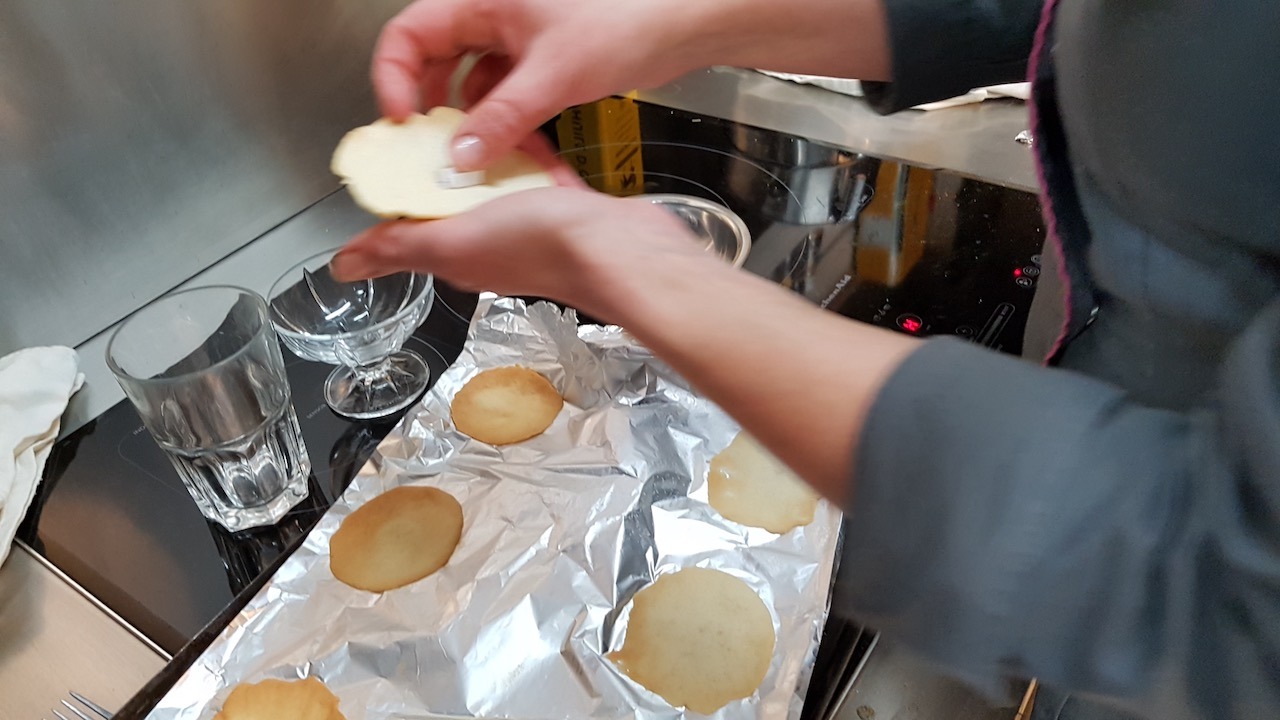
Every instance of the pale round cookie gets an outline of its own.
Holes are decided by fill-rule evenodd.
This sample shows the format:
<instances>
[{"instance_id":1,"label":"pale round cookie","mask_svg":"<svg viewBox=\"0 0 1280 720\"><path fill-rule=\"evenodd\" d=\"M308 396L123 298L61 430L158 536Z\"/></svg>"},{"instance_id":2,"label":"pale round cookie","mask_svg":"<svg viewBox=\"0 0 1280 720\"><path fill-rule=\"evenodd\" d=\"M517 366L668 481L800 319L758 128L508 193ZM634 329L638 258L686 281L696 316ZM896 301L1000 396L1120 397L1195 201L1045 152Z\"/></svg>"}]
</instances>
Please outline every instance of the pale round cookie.
<instances>
[{"instance_id":1,"label":"pale round cookie","mask_svg":"<svg viewBox=\"0 0 1280 720\"><path fill-rule=\"evenodd\" d=\"M346 720L339 710L339 699L318 679L310 677L300 681L289 681L270 679L251 684L240 684L232 690L214 720Z\"/></svg>"},{"instance_id":2,"label":"pale round cookie","mask_svg":"<svg viewBox=\"0 0 1280 720\"><path fill-rule=\"evenodd\" d=\"M812 522L819 498L813 490L748 434L742 432L722 451L712 459L708 476L709 504L727 520L781 534Z\"/></svg>"},{"instance_id":3,"label":"pale round cookie","mask_svg":"<svg viewBox=\"0 0 1280 720\"><path fill-rule=\"evenodd\" d=\"M330 540L330 568L336 578L351 587L372 592L383 592L407 585L428 576L447 564L459 542L463 525L463 515L460 503L449 494L437 488L406 486L390 490L368 501L345 518Z\"/></svg>"},{"instance_id":4,"label":"pale round cookie","mask_svg":"<svg viewBox=\"0 0 1280 720\"><path fill-rule=\"evenodd\" d=\"M449 150L450 141L466 116L462 111L442 106L432 109L427 115L415 114L399 124L385 118L347 132L331 158L331 170L343 180L356 203L369 212L384 218L438 219L468 211L484 203L515 192L554 185L552 177L528 154L517 150L498 160L485 171L483 183L467 187L451 188L440 185L440 172L452 167Z\"/></svg>"},{"instance_id":5,"label":"pale round cookie","mask_svg":"<svg viewBox=\"0 0 1280 720\"><path fill-rule=\"evenodd\" d=\"M623 648L607 655L627 676L673 705L709 715L730 702L752 696L765 677L771 663L775 642L773 620L763 601L746 583L726 573L705 568L689 568L661 577L635 595Z\"/></svg>"},{"instance_id":6,"label":"pale round cookie","mask_svg":"<svg viewBox=\"0 0 1280 720\"><path fill-rule=\"evenodd\" d=\"M533 370L518 365L487 370L476 375L457 392L451 403L451 414L455 427L461 432L477 440L494 445L505 445L521 442L544 432L554 421L564 405L563 399L547 379Z\"/></svg>"}]
</instances>

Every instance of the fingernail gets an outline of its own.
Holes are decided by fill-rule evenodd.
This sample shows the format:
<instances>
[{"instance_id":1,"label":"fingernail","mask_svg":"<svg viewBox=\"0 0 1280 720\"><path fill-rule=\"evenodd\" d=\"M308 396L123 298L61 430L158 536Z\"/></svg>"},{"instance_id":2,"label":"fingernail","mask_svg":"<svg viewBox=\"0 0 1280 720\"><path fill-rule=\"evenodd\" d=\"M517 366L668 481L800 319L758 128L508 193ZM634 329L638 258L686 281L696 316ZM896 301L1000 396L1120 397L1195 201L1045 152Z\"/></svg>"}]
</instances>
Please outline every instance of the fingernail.
<instances>
[{"instance_id":1,"label":"fingernail","mask_svg":"<svg viewBox=\"0 0 1280 720\"><path fill-rule=\"evenodd\" d=\"M349 282L366 279L374 276L376 268L362 252L350 250L342 250L331 259L329 264L330 272L334 279L340 282Z\"/></svg>"},{"instance_id":2,"label":"fingernail","mask_svg":"<svg viewBox=\"0 0 1280 720\"><path fill-rule=\"evenodd\" d=\"M459 138L454 142L452 149L452 158L456 169L465 172L479 169L484 161L485 145L482 139L473 135L467 135Z\"/></svg>"}]
</instances>

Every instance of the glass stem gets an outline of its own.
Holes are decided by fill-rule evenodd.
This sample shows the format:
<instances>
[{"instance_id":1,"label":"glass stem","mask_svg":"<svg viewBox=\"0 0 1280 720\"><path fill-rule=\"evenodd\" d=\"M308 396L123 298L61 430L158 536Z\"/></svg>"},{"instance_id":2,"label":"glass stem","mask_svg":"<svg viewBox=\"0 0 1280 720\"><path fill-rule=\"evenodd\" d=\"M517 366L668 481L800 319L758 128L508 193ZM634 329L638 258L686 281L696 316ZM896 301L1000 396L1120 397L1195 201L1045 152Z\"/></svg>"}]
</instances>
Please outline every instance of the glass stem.
<instances>
[{"instance_id":1,"label":"glass stem","mask_svg":"<svg viewBox=\"0 0 1280 720\"><path fill-rule=\"evenodd\" d=\"M372 385L381 380L385 380L389 377L391 365L391 360L389 355L378 362L366 365L358 365L352 367L352 371L359 383L366 386Z\"/></svg>"}]
</instances>

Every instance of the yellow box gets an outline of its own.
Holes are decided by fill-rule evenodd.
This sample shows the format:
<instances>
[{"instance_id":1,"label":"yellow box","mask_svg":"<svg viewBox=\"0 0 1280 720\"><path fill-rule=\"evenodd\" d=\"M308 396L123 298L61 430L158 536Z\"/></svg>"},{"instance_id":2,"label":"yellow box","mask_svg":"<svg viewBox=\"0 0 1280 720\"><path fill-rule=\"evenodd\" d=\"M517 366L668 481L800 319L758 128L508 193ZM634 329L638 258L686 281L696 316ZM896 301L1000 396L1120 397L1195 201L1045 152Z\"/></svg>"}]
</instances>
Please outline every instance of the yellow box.
<instances>
[{"instance_id":1,"label":"yellow box","mask_svg":"<svg viewBox=\"0 0 1280 720\"><path fill-rule=\"evenodd\" d=\"M562 157L586 182L599 191L618 196L636 195L644 191L644 177L640 130L639 109L630 97L606 99L568 109L561 114L556 123L557 133Z\"/></svg>"}]
</instances>

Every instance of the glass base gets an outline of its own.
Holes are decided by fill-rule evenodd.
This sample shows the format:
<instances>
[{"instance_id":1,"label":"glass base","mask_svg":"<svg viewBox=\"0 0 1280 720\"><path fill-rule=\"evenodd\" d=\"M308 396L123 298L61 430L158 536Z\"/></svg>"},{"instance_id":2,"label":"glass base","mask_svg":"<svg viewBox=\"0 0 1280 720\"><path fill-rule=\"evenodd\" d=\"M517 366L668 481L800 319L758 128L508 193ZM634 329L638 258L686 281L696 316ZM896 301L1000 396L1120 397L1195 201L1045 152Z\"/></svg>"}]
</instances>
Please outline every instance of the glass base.
<instances>
[{"instance_id":1,"label":"glass base","mask_svg":"<svg viewBox=\"0 0 1280 720\"><path fill-rule=\"evenodd\" d=\"M251 434L234 442L223 445L192 449L169 447L161 444L202 514L208 519L233 532L275 524L309 494L308 483L311 465L294 410L291 404Z\"/></svg>"},{"instance_id":2,"label":"glass base","mask_svg":"<svg viewBox=\"0 0 1280 720\"><path fill-rule=\"evenodd\" d=\"M410 406L425 392L430 380L430 371L425 361L417 354L408 350L402 350L393 354L380 364L372 368L338 367L327 379L324 388L325 401L333 411L345 417L361 420L367 420L385 417Z\"/></svg>"},{"instance_id":3,"label":"glass base","mask_svg":"<svg viewBox=\"0 0 1280 720\"><path fill-rule=\"evenodd\" d=\"M249 508L238 508L219 514L215 512L204 513L207 519L214 521L231 532L235 532L274 525L281 521L285 515L309 495L308 477L309 467L306 473L295 477L278 497L265 505Z\"/></svg>"}]
</instances>

